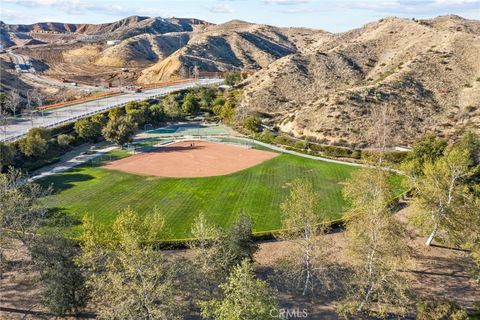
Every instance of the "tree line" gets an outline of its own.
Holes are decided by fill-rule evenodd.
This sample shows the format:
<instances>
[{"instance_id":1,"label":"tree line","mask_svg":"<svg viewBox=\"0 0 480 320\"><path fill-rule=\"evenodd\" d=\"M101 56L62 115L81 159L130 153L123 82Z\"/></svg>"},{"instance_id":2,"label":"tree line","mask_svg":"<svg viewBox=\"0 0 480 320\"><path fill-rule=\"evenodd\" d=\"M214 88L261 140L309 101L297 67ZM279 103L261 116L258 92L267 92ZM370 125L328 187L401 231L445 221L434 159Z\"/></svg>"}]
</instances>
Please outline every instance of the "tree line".
<instances>
[{"instance_id":1,"label":"tree line","mask_svg":"<svg viewBox=\"0 0 480 320\"><path fill-rule=\"evenodd\" d=\"M107 112L80 119L74 123L61 127L52 129L36 128L30 129L24 138L12 143L0 142L0 171L5 171L7 167L12 166L28 171L32 171L46 165L58 161L60 156L85 142L94 143L104 140L123 146L131 142L136 132L143 129L148 125L156 126L168 121L185 119L197 115L202 115L213 121L221 121L225 123L232 123L235 119L235 106L239 93L235 89L224 93L215 87L198 87L179 93L167 95L157 102L129 102L124 106L111 109Z\"/></svg>"},{"instance_id":2,"label":"tree line","mask_svg":"<svg viewBox=\"0 0 480 320\"><path fill-rule=\"evenodd\" d=\"M181 319L188 315L196 315L208 319L275 319L281 306L280 294L287 293L299 299L307 299L313 304L334 300L337 314L347 319L399 317L413 315L420 319L468 319L468 313L453 302L430 300L415 296L410 284L414 250L408 243L410 224L426 236L426 246L436 242L466 250L476 265L471 276L479 282L480 270L480 136L469 132L455 144L430 136L416 143L411 154L401 165L414 212L408 224L397 218L397 198L389 180L390 173L378 167L379 159L372 159L372 166L354 171L344 187L343 194L349 205L344 214L345 254L348 258L343 261L332 250L328 213L321 205L321 197L308 179L292 181L289 194L281 204L283 231L274 236L291 246L291 252L275 264L269 277L259 277L254 257L259 248L253 237L253 223L246 212L227 228L221 228L200 212L190 228L193 239L187 243L190 250L185 254L160 250L158 240L166 238L165 223L161 210L155 209L148 215L142 217L128 207L120 212L110 228L97 222L94 211L83 218L83 235L78 243L64 238L61 230L49 228L50 234L38 236L38 231L48 223L48 212L39 199L49 192L32 183L27 183L24 176L15 169L0 175L0 215L3 241L7 240L5 232L25 243L41 275L44 303L54 314L76 313L92 302L99 319Z\"/></svg>"}]
</instances>

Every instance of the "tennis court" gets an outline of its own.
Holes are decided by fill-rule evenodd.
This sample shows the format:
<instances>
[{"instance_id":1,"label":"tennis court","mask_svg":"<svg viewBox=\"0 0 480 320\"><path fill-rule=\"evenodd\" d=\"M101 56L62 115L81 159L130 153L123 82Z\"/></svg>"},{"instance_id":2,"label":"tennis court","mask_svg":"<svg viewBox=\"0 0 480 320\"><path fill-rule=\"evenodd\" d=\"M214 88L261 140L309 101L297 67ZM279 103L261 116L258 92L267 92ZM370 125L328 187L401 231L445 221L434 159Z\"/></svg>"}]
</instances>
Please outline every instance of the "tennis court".
<instances>
[{"instance_id":1,"label":"tennis court","mask_svg":"<svg viewBox=\"0 0 480 320\"><path fill-rule=\"evenodd\" d=\"M163 127L151 130L145 131L142 135L150 137L160 137L193 136L225 135L230 133L230 129L222 125L210 124L204 124L197 122L190 122L188 123L177 123L173 124Z\"/></svg>"}]
</instances>

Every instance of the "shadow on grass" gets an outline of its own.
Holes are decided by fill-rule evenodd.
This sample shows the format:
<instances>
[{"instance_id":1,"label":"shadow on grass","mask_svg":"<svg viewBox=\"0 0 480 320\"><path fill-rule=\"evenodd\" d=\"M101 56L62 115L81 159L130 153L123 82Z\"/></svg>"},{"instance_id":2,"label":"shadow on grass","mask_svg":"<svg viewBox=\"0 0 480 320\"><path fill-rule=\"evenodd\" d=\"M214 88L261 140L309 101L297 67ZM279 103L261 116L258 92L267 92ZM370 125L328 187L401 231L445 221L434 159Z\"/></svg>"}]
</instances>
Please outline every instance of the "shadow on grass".
<instances>
[{"instance_id":1,"label":"shadow on grass","mask_svg":"<svg viewBox=\"0 0 480 320\"><path fill-rule=\"evenodd\" d=\"M53 207L54 208L49 208L45 217L45 227L50 228L59 228L63 229L68 228L72 226L81 224L81 220L72 216L68 214L65 208Z\"/></svg>"},{"instance_id":2,"label":"shadow on grass","mask_svg":"<svg viewBox=\"0 0 480 320\"><path fill-rule=\"evenodd\" d=\"M79 182L88 181L94 179L94 176L88 174L78 173L72 174L70 170L70 174L65 174L55 175L47 177L40 182L39 183L44 187L52 187L52 194L56 194L71 188L74 186L74 183ZM79 169L73 169L76 171Z\"/></svg>"},{"instance_id":3,"label":"shadow on grass","mask_svg":"<svg viewBox=\"0 0 480 320\"><path fill-rule=\"evenodd\" d=\"M108 153L94 158L77 167L78 168L96 168L101 167L109 163L110 162L124 158L130 156L125 149L121 149L115 153Z\"/></svg>"}]
</instances>

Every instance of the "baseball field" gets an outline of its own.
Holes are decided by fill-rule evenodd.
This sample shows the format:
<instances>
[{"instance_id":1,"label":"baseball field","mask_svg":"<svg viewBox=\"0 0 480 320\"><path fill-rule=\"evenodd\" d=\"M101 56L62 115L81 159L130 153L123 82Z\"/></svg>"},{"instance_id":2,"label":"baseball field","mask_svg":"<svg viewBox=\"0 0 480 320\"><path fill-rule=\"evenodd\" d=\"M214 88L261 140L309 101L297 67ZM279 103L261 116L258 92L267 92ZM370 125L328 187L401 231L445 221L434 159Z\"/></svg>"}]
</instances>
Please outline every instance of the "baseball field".
<instances>
[{"instance_id":1,"label":"baseball field","mask_svg":"<svg viewBox=\"0 0 480 320\"><path fill-rule=\"evenodd\" d=\"M71 217L76 223L67 231L68 235L75 237L81 233L81 217L87 213L93 213L100 224L111 224L120 210L129 207L141 215L147 215L157 208L164 214L166 221L166 231L162 240L183 239L189 237L191 225L198 214L203 212L209 221L223 227L228 226L242 213L246 213L252 218L255 232L266 232L281 228L281 213L280 206L287 195L292 181L299 178L310 180L320 194L322 199L318 209L326 212L332 220L340 218L345 207L345 203L342 197L342 183L355 168L351 166L308 159L298 156L217 143L197 141L193 143L187 141L155 149L148 152L132 155L123 150L112 151L108 158L93 164L88 163L65 172L51 176L40 181L44 185L52 185L54 192L44 200L55 214Z\"/></svg>"}]
</instances>

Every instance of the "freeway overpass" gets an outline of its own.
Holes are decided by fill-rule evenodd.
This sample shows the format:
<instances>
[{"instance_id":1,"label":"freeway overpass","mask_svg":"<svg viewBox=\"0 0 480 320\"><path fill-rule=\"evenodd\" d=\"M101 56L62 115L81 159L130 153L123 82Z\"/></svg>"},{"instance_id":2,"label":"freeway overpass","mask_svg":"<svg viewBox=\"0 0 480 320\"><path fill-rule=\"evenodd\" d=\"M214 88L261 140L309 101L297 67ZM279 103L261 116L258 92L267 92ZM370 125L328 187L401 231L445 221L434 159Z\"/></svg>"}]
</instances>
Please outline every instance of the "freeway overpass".
<instances>
[{"instance_id":1,"label":"freeway overpass","mask_svg":"<svg viewBox=\"0 0 480 320\"><path fill-rule=\"evenodd\" d=\"M223 83L223 79L200 79L195 81L183 83L152 89L145 90L137 93L127 93L63 107L59 108L41 111L36 112L33 116L24 116L10 120L8 124L0 127L0 141L14 141L24 136L32 127L39 127L50 128L74 121L78 119L100 113L115 107L122 106L131 101L141 101L162 96L169 93L197 86L216 85Z\"/></svg>"}]
</instances>

